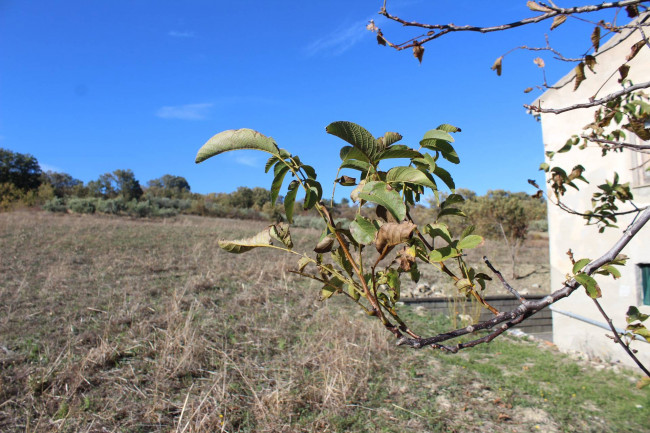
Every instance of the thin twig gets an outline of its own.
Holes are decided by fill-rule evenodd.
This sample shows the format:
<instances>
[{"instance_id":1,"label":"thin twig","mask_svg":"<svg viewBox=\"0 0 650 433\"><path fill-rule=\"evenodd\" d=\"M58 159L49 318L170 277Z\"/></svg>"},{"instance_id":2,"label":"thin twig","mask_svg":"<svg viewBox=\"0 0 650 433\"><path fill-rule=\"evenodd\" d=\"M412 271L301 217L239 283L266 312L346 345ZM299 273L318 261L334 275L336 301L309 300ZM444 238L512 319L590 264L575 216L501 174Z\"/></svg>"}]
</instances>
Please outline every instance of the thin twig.
<instances>
[{"instance_id":1,"label":"thin twig","mask_svg":"<svg viewBox=\"0 0 650 433\"><path fill-rule=\"evenodd\" d=\"M484 261L488 267L497 277L501 281L502 285L522 303L526 301L505 279L502 275L500 271L496 270L493 266L489 261L486 256L482 256Z\"/></svg>"},{"instance_id":2,"label":"thin twig","mask_svg":"<svg viewBox=\"0 0 650 433\"><path fill-rule=\"evenodd\" d=\"M605 312L597 299L592 298L597 308L603 317L604 317L613 333L615 341L621 345L626 352L638 366L646 375L650 377L650 372L638 359L626 344L621 340L619 335L614 326L611 318Z\"/></svg>"},{"instance_id":3,"label":"thin twig","mask_svg":"<svg viewBox=\"0 0 650 433\"><path fill-rule=\"evenodd\" d=\"M545 113L560 114L565 112L583 108L589 108L604 104L617 98L631 93L635 91L650 87L650 82L643 82L620 90L600 99L584 103L576 104L567 107L556 109L544 108L532 106L533 105L524 104L525 108L536 113Z\"/></svg>"},{"instance_id":4,"label":"thin twig","mask_svg":"<svg viewBox=\"0 0 650 433\"><path fill-rule=\"evenodd\" d=\"M581 135L581 137L589 141L610 145L610 148L613 149L626 148L639 151L646 150L650 150L650 145L643 145L623 142L619 142L600 138L592 137L585 135Z\"/></svg>"}]
</instances>

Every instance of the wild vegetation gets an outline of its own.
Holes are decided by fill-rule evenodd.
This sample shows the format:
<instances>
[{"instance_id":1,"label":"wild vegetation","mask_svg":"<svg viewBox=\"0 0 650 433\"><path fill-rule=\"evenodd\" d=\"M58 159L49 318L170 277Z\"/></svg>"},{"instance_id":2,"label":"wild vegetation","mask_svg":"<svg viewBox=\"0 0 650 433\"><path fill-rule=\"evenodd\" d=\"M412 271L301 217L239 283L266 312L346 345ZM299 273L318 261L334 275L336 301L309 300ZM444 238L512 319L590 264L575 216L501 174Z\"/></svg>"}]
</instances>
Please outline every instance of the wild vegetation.
<instances>
[{"instance_id":1,"label":"wild vegetation","mask_svg":"<svg viewBox=\"0 0 650 433\"><path fill-rule=\"evenodd\" d=\"M94 215L54 214L33 211L0 213L0 431L9 432L173 431L178 432L384 432L647 431L645 408L650 407L649 391L636 389L637 374L600 363L576 361L541 342L507 336L458 355L394 348L380 324L369 320L336 297L321 303L314 285L290 273L294 262L264 250L252 251L235 264L217 245L219 238L245 238L264 228L268 223L184 216L162 219L129 219ZM420 327L443 330L450 320L404 308L403 315ZM295 248L305 248L319 239L319 229L293 229ZM545 264L546 245L540 244L530 258ZM495 244L489 246L507 261L507 250Z\"/></svg>"}]
</instances>

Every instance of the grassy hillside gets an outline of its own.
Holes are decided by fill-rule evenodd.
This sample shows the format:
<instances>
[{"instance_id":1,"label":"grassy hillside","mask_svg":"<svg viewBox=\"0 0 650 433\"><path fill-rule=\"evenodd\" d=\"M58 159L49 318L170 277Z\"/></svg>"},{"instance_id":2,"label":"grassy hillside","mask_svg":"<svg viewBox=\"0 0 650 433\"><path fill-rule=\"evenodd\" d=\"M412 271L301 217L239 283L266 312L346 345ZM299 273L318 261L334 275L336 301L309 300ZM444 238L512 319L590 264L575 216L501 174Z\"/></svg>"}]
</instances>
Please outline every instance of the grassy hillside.
<instances>
[{"instance_id":1,"label":"grassy hillside","mask_svg":"<svg viewBox=\"0 0 650 433\"><path fill-rule=\"evenodd\" d=\"M316 288L286 272L295 265L293 258L257 250L237 257L218 250L216 239L242 237L262 228L264 223L192 217L158 221L18 212L0 214L0 432L36 432L165 431L184 432L406 432L649 431L650 390L635 389L636 374L615 371L588 363L577 364L545 344L505 337L487 345L454 356L427 350L416 351L395 346L388 332L335 297L329 303L318 302ZM446 320L405 313L427 333L439 330ZM313 229L296 229L293 236L299 246L319 236ZM533 250L546 248L532 243L529 257L540 257Z\"/></svg>"}]
</instances>

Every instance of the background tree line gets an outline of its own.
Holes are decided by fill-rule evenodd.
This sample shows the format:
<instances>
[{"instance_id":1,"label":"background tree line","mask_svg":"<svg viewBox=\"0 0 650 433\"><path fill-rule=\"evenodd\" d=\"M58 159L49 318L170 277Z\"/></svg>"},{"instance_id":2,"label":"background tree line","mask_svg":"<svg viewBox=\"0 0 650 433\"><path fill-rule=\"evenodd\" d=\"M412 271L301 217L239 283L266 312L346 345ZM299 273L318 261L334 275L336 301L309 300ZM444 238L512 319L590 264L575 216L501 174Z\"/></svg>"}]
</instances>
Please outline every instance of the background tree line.
<instances>
[{"instance_id":1,"label":"background tree line","mask_svg":"<svg viewBox=\"0 0 650 433\"><path fill-rule=\"evenodd\" d=\"M85 183L66 173L49 171L43 172L34 156L0 148L0 210L9 210L23 206L39 206L51 212L100 213L141 217L163 217L185 214L246 219L278 220L283 218L282 196L276 205L272 207L270 191L264 188L242 186L230 193L218 193L200 194L191 192L191 188L185 177L166 174L159 178L148 181L144 188L130 169L120 169L100 175L97 179ZM456 194L465 200L459 207L479 232L488 237L505 239L515 253L530 230L546 231L546 204L543 199L533 198L522 192L514 193L502 190L490 191L481 197L469 189L457 189ZM295 226L320 228L321 220L300 212L301 206L296 206ZM332 207L332 214L338 218L350 217L356 210L346 197ZM441 212L434 200L430 200L430 207L418 206L413 212L415 218L429 218ZM462 226L464 217L456 216L445 216L452 229Z\"/></svg>"}]
</instances>

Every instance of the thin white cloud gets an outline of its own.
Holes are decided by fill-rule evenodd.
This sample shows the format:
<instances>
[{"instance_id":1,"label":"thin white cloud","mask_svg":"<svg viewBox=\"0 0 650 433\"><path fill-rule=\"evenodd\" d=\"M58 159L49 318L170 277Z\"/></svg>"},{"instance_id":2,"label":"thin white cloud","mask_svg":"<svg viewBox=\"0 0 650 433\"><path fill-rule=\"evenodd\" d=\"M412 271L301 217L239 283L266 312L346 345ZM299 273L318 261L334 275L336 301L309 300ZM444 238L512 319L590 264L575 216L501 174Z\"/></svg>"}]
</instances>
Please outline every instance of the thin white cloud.
<instances>
[{"instance_id":1,"label":"thin white cloud","mask_svg":"<svg viewBox=\"0 0 650 433\"><path fill-rule=\"evenodd\" d=\"M191 38L195 37L195 33L190 31L173 31L175 30L167 32L169 33L167 34L172 37L183 38Z\"/></svg>"},{"instance_id":2,"label":"thin white cloud","mask_svg":"<svg viewBox=\"0 0 650 433\"><path fill-rule=\"evenodd\" d=\"M358 21L346 27L342 26L328 35L314 41L306 47L306 53L310 56L320 53L323 53L335 56L340 55L351 48L365 37L370 37L371 33L365 28L369 20Z\"/></svg>"},{"instance_id":3,"label":"thin white cloud","mask_svg":"<svg viewBox=\"0 0 650 433\"><path fill-rule=\"evenodd\" d=\"M156 112L156 116L166 119L197 120L201 120L206 118L210 109L215 105L212 103L198 103L196 104L189 104L174 106L163 106Z\"/></svg>"},{"instance_id":4,"label":"thin white cloud","mask_svg":"<svg viewBox=\"0 0 650 433\"><path fill-rule=\"evenodd\" d=\"M58 167L50 165L45 163L39 162L39 165L42 171L45 172L49 171L56 172L64 172L64 170Z\"/></svg>"},{"instance_id":5,"label":"thin white cloud","mask_svg":"<svg viewBox=\"0 0 650 433\"><path fill-rule=\"evenodd\" d=\"M242 155L235 157L235 161L239 164L251 167L258 167L258 160L256 157L252 156L240 156Z\"/></svg>"}]
</instances>

